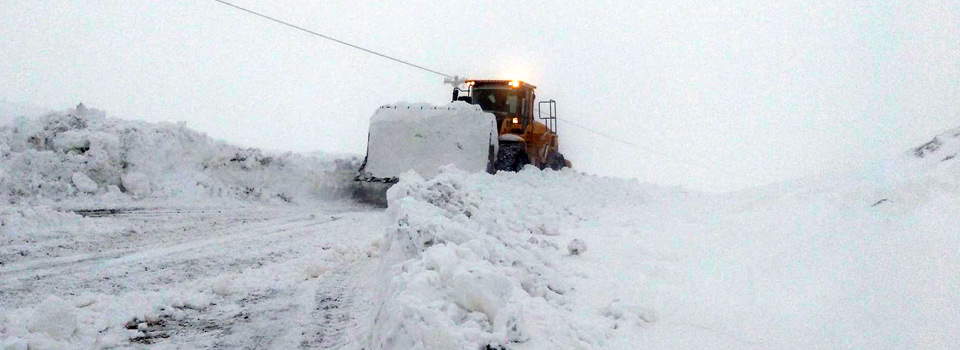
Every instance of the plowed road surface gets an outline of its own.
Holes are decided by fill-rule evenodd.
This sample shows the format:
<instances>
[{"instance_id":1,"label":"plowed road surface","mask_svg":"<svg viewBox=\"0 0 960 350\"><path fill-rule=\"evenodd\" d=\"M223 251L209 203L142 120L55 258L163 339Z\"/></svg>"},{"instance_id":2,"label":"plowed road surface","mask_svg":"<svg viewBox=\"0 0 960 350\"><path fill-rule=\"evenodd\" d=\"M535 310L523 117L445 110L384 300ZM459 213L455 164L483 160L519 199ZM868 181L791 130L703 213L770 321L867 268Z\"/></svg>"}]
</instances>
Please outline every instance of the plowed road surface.
<instances>
[{"instance_id":1,"label":"plowed road surface","mask_svg":"<svg viewBox=\"0 0 960 350\"><path fill-rule=\"evenodd\" d=\"M207 289L216 292L209 306L183 309L180 317L151 322L148 329L120 344L115 348L184 349L338 349L355 347L368 306L369 277L376 264L376 250L371 244L383 231L385 220L383 210L340 204L276 208L137 209L93 212L35 228L34 233L4 237L0 247L0 298L5 308L29 307L42 302L49 294L67 298L86 294L114 296L182 289L192 291Z\"/></svg>"}]
</instances>

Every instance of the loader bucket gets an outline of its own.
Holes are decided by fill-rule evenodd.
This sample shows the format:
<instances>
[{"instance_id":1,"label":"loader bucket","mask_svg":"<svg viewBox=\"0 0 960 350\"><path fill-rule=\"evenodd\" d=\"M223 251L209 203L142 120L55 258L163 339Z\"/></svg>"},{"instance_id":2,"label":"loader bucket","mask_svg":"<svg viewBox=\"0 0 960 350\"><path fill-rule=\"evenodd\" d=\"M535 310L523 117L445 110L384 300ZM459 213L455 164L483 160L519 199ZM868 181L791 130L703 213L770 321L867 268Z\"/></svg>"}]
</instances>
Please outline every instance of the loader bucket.
<instances>
[{"instance_id":1,"label":"loader bucket","mask_svg":"<svg viewBox=\"0 0 960 350\"><path fill-rule=\"evenodd\" d=\"M357 181L366 183L357 185L358 199L370 198L375 199L382 205L386 203L385 191L398 179L400 174L411 170L428 179L436 175L441 167L452 164L459 169L471 172L492 171L493 159L498 147L497 127L494 115L482 111L479 106L458 101L444 106L434 106L427 104L402 104L383 106L371 117L366 158L358 173Z\"/></svg>"},{"instance_id":2,"label":"loader bucket","mask_svg":"<svg viewBox=\"0 0 960 350\"><path fill-rule=\"evenodd\" d=\"M353 192L353 198L362 203L372 204L381 207L387 207L387 199L386 192L396 182L377 182L357 180L358 181L354 181Z\"/></svg>"}]
</instances>

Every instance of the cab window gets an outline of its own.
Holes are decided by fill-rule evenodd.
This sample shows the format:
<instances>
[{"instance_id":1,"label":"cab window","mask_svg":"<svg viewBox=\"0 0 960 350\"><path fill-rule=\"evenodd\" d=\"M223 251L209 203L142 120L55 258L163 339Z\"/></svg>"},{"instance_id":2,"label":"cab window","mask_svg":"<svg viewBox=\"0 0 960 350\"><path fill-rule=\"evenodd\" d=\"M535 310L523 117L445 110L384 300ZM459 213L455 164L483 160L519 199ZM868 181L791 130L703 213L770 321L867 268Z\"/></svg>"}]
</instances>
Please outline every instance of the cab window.
<instances>
[{"instance_id":1,"label":"cab window","mask_svg":"<svg viewBox=\"0 0 960 350\"><path fill-rule=\"evenodd\" d=\"M518 98L516 90L501 88L478 87L473 90L474 101L485 111L492 112L498 112L512 114L516 114L520 111L522 101Z\"/></svg>"}]
</instances>

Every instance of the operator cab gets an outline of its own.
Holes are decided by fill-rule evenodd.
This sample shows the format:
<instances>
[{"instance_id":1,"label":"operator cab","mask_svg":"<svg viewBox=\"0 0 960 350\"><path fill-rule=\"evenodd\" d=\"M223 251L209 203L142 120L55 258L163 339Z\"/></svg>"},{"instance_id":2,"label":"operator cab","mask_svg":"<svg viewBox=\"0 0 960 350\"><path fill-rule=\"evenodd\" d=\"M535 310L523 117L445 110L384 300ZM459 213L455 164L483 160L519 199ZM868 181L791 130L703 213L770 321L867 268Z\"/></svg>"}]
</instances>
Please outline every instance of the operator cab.
<instances>
[{"instance_id":1,"label":"operator cab","mask_svg":"<svg viewBox=\"0 0 960 350\"><path fill-rule=\"evenodd\" d=\"M453 101L463 101L477 105L484 111L495 115L497 124L501 132L520 133L531 123L533 107L535 96L534 92L535 86L516 80L468 80L464 82L466 89L455 88L453 94ZM467 94L461 96L461 92Z\"/></svg>"}]
</instances>

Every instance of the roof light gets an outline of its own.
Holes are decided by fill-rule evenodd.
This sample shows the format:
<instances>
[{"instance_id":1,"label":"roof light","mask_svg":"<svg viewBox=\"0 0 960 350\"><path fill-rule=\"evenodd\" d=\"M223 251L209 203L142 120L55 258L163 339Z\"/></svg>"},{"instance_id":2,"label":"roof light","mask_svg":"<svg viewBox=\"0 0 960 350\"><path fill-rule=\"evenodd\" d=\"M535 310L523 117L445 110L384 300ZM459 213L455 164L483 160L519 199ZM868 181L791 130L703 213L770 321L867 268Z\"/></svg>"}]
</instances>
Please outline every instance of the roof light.
<instances>
[{"instance_id":1,"label":"roof light","mask_svg":"<svg viewBox=\"0 0 960 350\"><path fill-rule=\"evenodd\" d=\"M517 80L513 80L508 83L508 85L515 88L520 86L520 84Z\"/></svg>"}]
</instances>

